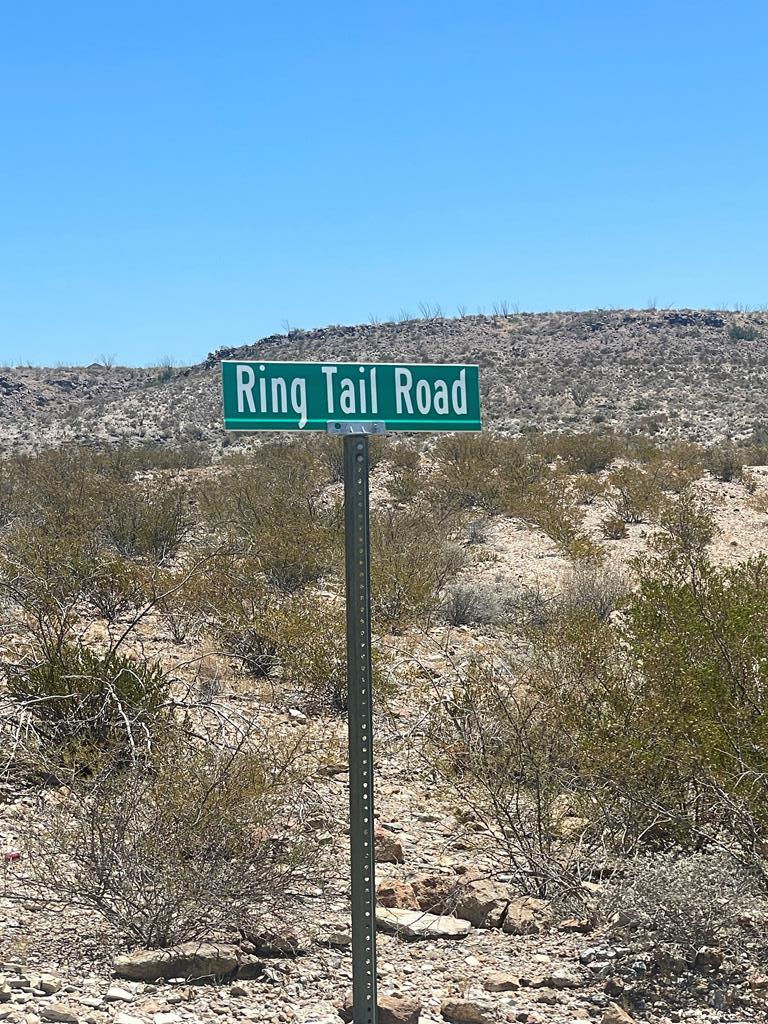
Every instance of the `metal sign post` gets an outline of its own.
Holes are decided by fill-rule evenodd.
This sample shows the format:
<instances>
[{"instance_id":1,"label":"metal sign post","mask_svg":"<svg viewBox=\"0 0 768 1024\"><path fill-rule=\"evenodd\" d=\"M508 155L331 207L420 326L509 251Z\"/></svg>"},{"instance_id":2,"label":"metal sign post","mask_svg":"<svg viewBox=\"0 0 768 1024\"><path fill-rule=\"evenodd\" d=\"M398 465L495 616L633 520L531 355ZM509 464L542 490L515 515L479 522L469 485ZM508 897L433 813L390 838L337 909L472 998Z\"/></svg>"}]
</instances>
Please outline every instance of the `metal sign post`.
<instances>
[{"instance_id":1,"label":"metal sign post","mask_svg":"<svg viewBox=\"0 0 768 1024\"><path fill-rule=\"evenodd\" d=\"M368 435L397 431L481 431L479 368L474 364L326 363L228 360L221 361L224 428L237 431L321 431L343 436L344 454L348 715L349 746L353 984L353 1024L378 1024L376 961L375 886L373 779L369 512L369 468Z\"/></svg>"},{"instance_id":2,"label":"metal sign post","mask_svg":"<svg viewBox=\"0 0 768 1024\"><path fill-rule=\"evenodd\" d=\"M368 437L361 433L344 436L345 551L349 759L350 775L350 808L353 984L353 1024L377 1024L377 1001L373 777L369 517L369 466Z\"/></svg>"}]
</instances>

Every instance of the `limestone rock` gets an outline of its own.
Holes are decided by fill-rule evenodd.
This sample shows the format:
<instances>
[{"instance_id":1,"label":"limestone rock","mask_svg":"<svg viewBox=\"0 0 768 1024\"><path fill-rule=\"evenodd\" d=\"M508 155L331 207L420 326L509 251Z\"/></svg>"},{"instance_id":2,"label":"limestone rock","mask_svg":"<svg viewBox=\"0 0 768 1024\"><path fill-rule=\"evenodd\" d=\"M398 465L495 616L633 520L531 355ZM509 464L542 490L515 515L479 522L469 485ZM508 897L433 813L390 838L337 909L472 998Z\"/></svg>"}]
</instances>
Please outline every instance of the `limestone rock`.
<instances>
[{"instance_id":1,"label":"limestone rock","mask_svg":"<svg viewBox=\"0 0 768 1024\"><path fill-rule=\"evenodd\" d=\"M635 1024L634 1018L626 1011L616 1003L611 1003L604 1012L601 1019L601 1024Z\"/></svg>"},{"instance_id":2,"label":"limestone rock","mask_svg":"<svg viewBox=\"0 0 768 1024\"><path fill-rule=\"evenodd\" d=\"M508 933L517 935L528 934L539 934L551 920L547 902L531 897L523 897L512 901L508 904L503 926L503 930Z\"/></svg>"},{"instance_id":3,"label":"limestone rock","mask_svg":"<svg viewBox=\"0 0 768 1024\"><path fill-rule=\"evenodd\" d=\"M40 975L38 987L42 991L47 995L53 995L60 991L62 987L62 983L61 979L51 974L45 973Z\"/></svg>"},{"instance_id":4,"label":"limestone rock","mask_svg":"<svg viewBox=\"0 0 768 1024\"><path fill-rule=\"evenodd\" d=\"M203 942L188 942L167 949L137 950L116 957L113 963L114 972L119 976L135 980L151 981L172 978L196 979L225 976L237 970L242 958L236 946Z\"/></svg>"},{"instance_id":5,"label":"limestone rock","mask_svg":"<svg viewBox=\"0 0 768 1024\"><path fill-rule=\"evenodd\" d=\"M63 1004L59 1003L54 1003L40 1008L40 1015L43 1020L53 1022L57 1022L57 1024L78 1024L78 1016L70 1008Z\"/></svg>"},{"instance_id":6,"label":"limestone rock","mask_svg":"<svg viewBox=\"0 0 768 1024\"><path fill-rule=\"evenodd\" d=\"M509 894L505 886L489 880L478 880L462 884L457 893L454 913L459 917L470 921L476 928L491 928L500 927L510 902Z\"/></svg>"},{"instance_id":7,"label":"limestone rock","mask_svg":"<svg viewBox=\"0 0 768 1024\"><path fill-rule=\"evenodd\" d=\"M382 881L378 886L376 895L378 904L384 907L416 910L421 909L413 885L395 880Z\"/></svg>"},{"instance_id":8,"label":"limestone rock","mask_svg":"<svg viewBox=\"0 0 768 1024\"><path fill-rule=\"evenodd\" d=\"M441 1013L444 1019L452 1024L497 1024L499 1017L492 1007L480 1003L474 1000L460 999L450 999L443 1002L441 1006Z\"/></svg>"},{"instance_id":9,"label":"limestone rock","mask_svg":"<svg viewBox=\"0 0 768 1024\"><path fill-rule=\"evenodd\" d=\"M379 1024L418 1024L422 1007L419 1002L411 998L396 993L391 995L379 995L377 1004ZM349 993L338 1013L345 1022L351 1022L353 1018L352 997Z\"/></svg>"},{"instance_id":10,"label":"limestone rock","mask_svg":"<svg viewBox=\"0 0 768 1024\"><path fill-rule=\"evenodd\" d=\"M117 1002L121 1001L126 1002L132 1002L134 999L134 994L118 986L110 986L105 996L105 1000L108 1002Z\"/></svg>"},{"instance_id":11,"label":"limestone rock","mask_svg":"<svg viewBox=\"0 0 768 1024\"><path fill-rule=\"evenodd\" d=\"M401 841L395 834L381 826L376 825L374 831L375 863L396 863L401 864L405 862L405 856Z\"/></svg>"},{"instance_id":12,"label":"limestone rock","mask_svg":"<svg viewBox=\"0 0 768 1024\"><path fill-rule=\"evenodd\" d=\"M507 972L495 972L487 977L483 982L483 986L486 991L493 992L505 992L518 991L521 986L520 978Z\"/></svg>"},{"instance_id":13,"label":"limestone rock","mask_svg":"<svg viewBox=\"0 0 768 1024\"><path fill-rule=\"evenodd\" d=\"M378 927L385 931L391 932L407 938L464 938L473 927L469 921L445 915L435 915L428 912L379 907L376 912L376 922Z\"/></svg>"}]
</instances>

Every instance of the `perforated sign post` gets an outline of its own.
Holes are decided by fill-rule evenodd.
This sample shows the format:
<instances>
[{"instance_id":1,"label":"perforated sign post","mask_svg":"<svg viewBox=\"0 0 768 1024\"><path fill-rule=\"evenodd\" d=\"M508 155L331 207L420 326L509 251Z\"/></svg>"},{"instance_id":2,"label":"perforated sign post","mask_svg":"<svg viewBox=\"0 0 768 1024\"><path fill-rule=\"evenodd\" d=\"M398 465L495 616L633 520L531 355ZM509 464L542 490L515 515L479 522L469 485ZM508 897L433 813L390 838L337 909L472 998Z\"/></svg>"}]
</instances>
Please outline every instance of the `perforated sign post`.
<instances>
[{"instance_id":1,"label":"perforated sign post","mask_svg":"<svg viewBox=\"0 0 768 1024\"><path fill-rule=\"evenodd\" d=\"M224 423L227 430L264 431L320 431L343 436L344 462L346 605L351 857L353 986L353 1024L378 1024L375 915L374 811L369 514L369 436L401 431L480 431L481 427L478 366L460 364L415 364L307 363L223 360L222 365Z\"/></svg>"}]
</instances>

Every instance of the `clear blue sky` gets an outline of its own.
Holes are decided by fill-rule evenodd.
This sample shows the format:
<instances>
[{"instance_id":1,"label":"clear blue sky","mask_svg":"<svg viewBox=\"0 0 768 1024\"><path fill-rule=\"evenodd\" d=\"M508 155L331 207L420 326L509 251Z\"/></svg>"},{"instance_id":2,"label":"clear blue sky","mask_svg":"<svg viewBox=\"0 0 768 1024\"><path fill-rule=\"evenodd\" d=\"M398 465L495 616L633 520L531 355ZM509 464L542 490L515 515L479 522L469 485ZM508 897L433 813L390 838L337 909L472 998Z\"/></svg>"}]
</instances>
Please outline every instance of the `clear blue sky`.
<instances>
[{"instance_id":1,"label":"clear blue sky","mask_svg":"<svg viewBox=\"0 0 768 1024\"><path fill-rule=\"evenodd\" d=\"M239 344L284 328L365 321L429 303L474 310L504 299L526 310L659 305L768 304L768 5L762 0L539 0L417 0L262 2L0 0L0 361L87 362L109 352L125 363L151 362L165 355L192 362L220 345Z\"/></svg>"}]
</instances>

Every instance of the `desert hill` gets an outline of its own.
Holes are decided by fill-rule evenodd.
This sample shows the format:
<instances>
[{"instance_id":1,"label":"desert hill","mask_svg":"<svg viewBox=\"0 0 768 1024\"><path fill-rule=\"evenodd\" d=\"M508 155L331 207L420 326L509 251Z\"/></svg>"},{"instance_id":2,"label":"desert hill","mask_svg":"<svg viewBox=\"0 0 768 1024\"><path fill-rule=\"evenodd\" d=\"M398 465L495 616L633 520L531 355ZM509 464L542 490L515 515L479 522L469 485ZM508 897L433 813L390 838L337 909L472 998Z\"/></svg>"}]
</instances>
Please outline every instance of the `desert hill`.
<instances>
[{"instance_id":1,"label":"desert hill","mask_svg":"<svg viewBox=\"0 0 768 1024\"><path fill-rule=\"evenodd\" d=\"M768 312L650 309L426 318L359 326L335 326L271 336L244 346L221 348L193 367L129 368L96 364L86 367L0 367L0 450L6 453L81 441L142 443L198 441L218 447L228 442L220 425L218 361L222 358L337 360L469 361L480 364L487 426L515 433L531 429L583 430L598 427L635 431L639 430L706 441L743 436L768 419Z\"/></svg>"}]
</instances>

